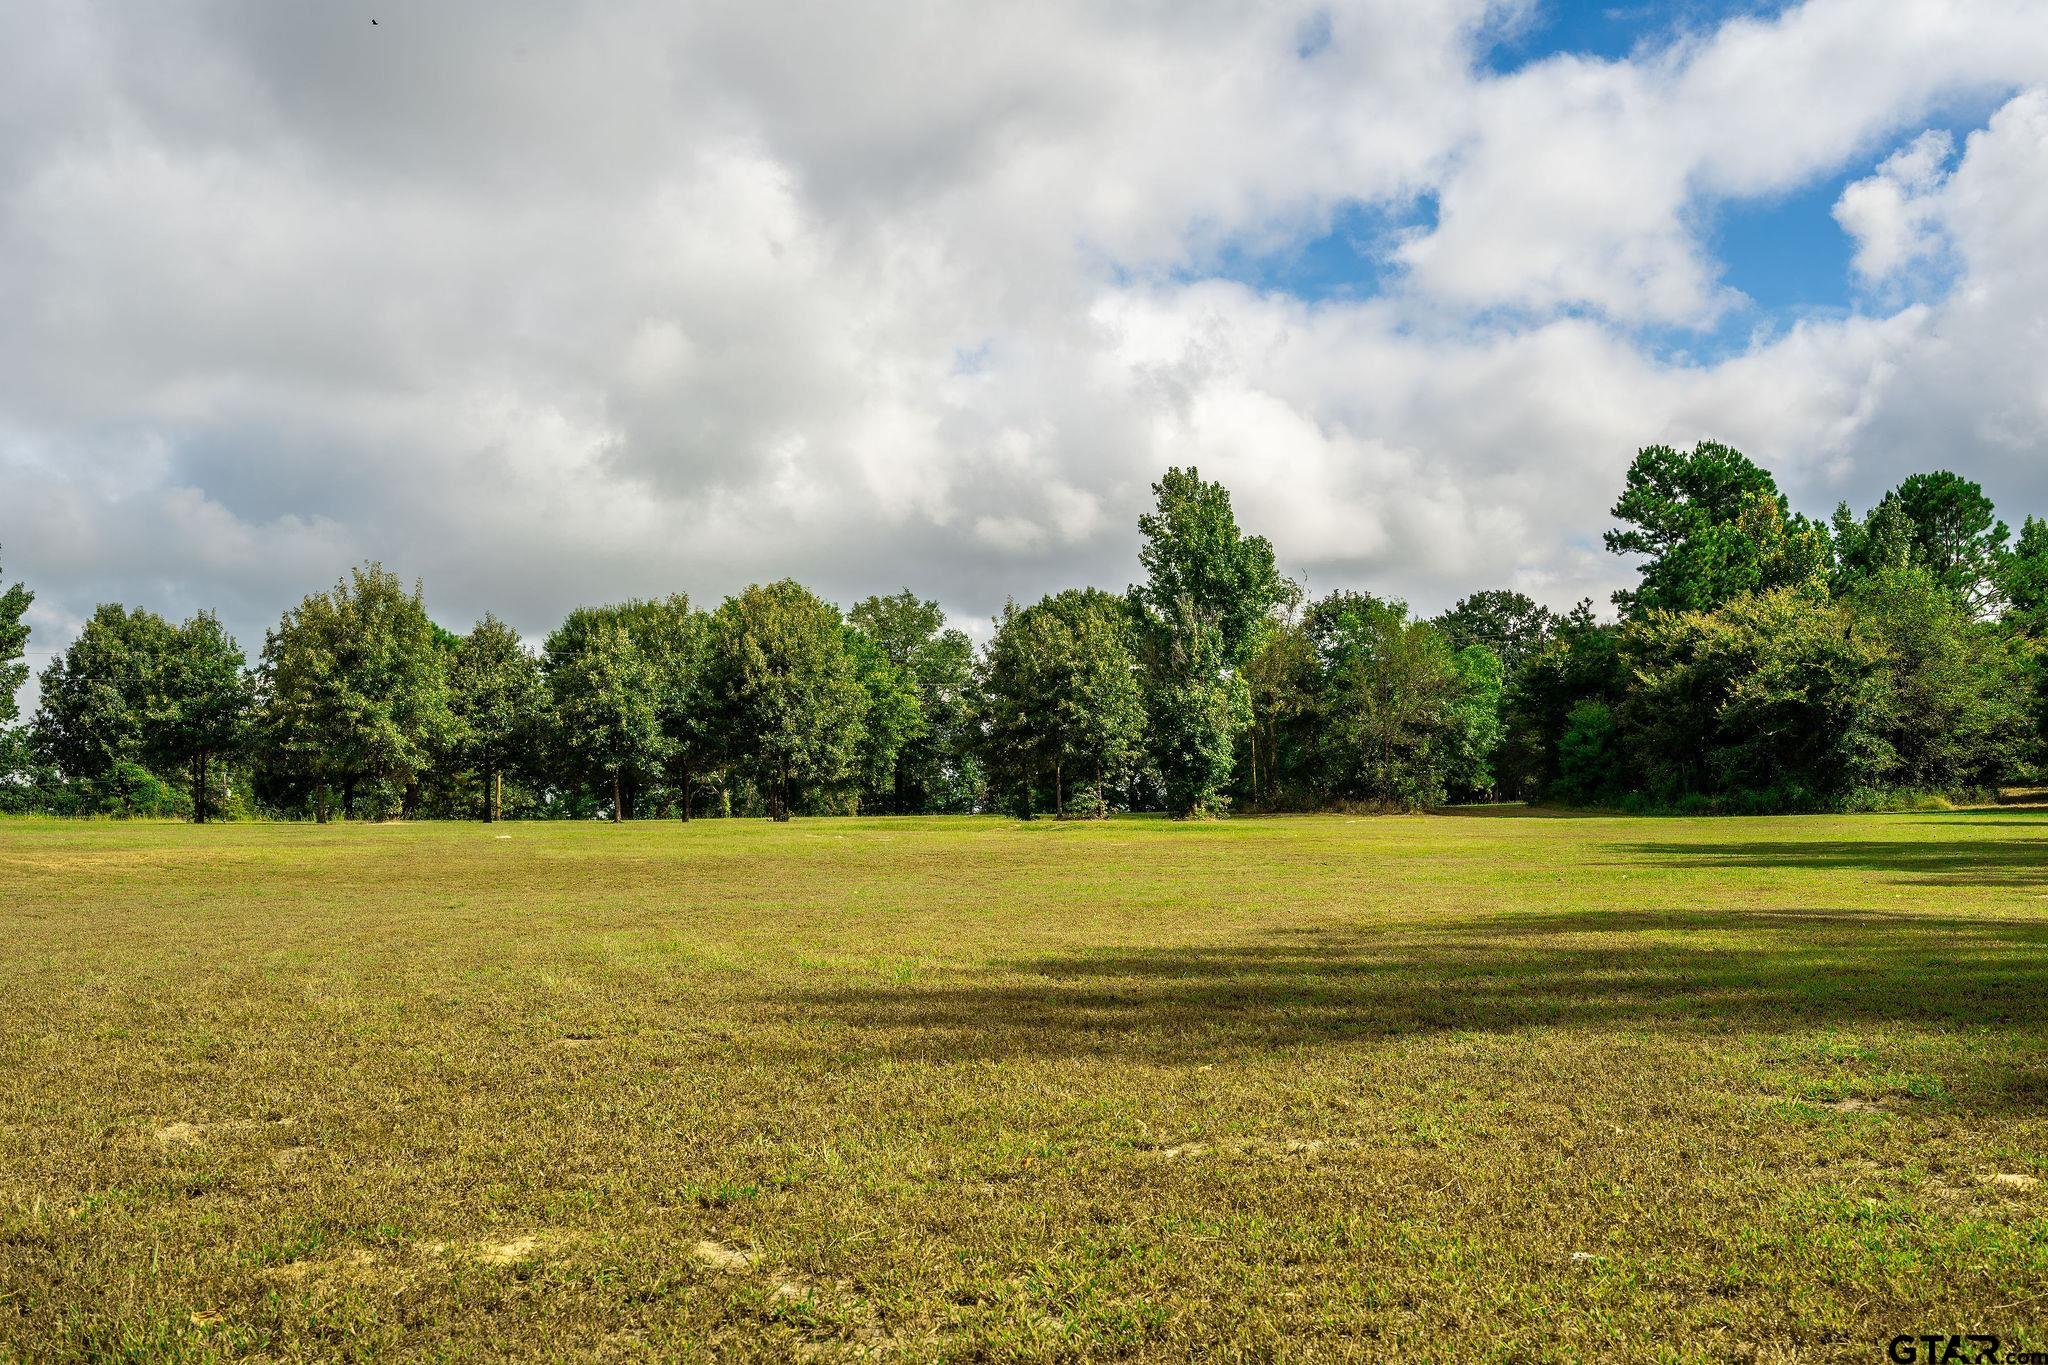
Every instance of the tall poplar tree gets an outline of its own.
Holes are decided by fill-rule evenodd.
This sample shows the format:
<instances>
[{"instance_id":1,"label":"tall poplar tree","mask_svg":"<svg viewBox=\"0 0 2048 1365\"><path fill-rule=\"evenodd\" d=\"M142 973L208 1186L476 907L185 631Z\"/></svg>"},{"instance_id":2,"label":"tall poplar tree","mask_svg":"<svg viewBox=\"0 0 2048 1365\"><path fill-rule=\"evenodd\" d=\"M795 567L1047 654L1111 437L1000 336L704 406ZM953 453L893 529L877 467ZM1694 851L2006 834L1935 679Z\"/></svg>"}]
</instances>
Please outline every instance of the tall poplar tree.
<instances>
[{"instance_id":1,"label":"tall poplar tree","mask_svg":"<svg viewBox=\"0 0 2048 1365\"><path fill-rule=\"evenodd\" d=\"M1193 467L1170 469L1155 487L1156 510L1139 518L1145 541L1139 554L1148 579L1129 590L1147 675L1149 727L1154 753L1173 810L1182 815L1197 815L1217 806L1234 767L1234 738L1251 723L1248 691L1237 672L1256 648L1271 611L1285 596L1270 544L1262 537L1241 534L1228 492L1220 483L1204 482Z\"/></svg>"}]
</instances>

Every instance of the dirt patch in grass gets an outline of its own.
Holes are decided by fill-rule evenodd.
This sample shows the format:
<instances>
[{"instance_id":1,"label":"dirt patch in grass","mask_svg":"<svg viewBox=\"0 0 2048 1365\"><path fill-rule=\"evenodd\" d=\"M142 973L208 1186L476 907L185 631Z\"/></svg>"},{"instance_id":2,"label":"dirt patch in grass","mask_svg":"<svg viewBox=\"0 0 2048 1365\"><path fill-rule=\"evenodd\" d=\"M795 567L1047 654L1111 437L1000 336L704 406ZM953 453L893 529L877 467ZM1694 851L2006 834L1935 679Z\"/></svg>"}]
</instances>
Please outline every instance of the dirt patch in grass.
<instances>
[{"instance_id":1,"label":"dirt patch in grass","mask_svg":"<svg viewBox=\"0 0 2048 1365\"><path fill-rule=\"evenodd\" d=\"M474 1249L475 1258L487 1264L505 1266L533 1260L549 1249L550 1241L540 1235L528 1234L502 1242L478 1244Z\"/></svg>"},{"instance_id":2,"label":"dirt patch in grass","mask_svg":"<svg viewBox=\"0 0 2048 1365\"><path fill-rule=\"evenodd\" d=\"M1271 1159L1306 1158L1359 1146L1356 1140L1341 1138L1260 1138L1255 1137L1191 1141L1153 1149L1160 1160L1181 1161L1204 1157L1246 1157Z\"/></svg>"},{"instance_id":3,"label":"dirt patch in grass","mask_svg":"<svg viewBox=\"0 0 2048 1365\"><path fill-rule=\"evenodd\" d=\"M323 1282L364 1282L395 1274L398 1268L369 1249L352 1248L329 1257L296 1260L265 1268L259 1272L264 1278L296 1284Z\"/></svg>"},{"instance_id":4,"label":"dirt patch in grass","mask_svg":"<svg viewBox=\"0 0 2048 1365\"><path fill-rule=\"evenodd\" d=\"M200 1146L220 1137L243 1133L296 1127L297 1120L288 1116L263 1120L245 1119L206 1122L174 1121L155 1128L152 1135L158 1144L170 1148Z\"/></svg>"},{"instance_id":5,"label":"dirt patch in grass","mask_svg":"<svg viewBox=\"0 0 2048 1365\"><path fill-rule=\"evenodd\" d=\"M742 1249L713 1239L700 1239L692 1245L691 1254L697 1261L715 1270L731 1273L743 1272L755 1265L755 1256Z\"/></svg>"}]
</instances>

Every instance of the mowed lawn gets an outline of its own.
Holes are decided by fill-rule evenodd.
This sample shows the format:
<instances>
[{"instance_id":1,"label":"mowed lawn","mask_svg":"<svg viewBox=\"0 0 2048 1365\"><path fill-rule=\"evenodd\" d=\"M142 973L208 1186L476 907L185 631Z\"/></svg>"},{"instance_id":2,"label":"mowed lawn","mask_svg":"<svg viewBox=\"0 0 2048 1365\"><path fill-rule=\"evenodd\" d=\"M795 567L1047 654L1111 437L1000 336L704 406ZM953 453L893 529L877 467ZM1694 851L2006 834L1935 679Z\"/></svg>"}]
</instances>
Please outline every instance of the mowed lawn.
<instances>
[{"instance_id":1,"label":"mowed lawn","mask_svg":"<svg viewBox=\"0 0 2048 1365\"><path fill-rule=\"evenodd\" d=\"M0 1358L1186 1359L1877 1360L1896 1333L1997 1331L2009 1348L2048 1343L2048 819L2026 811L1734 820L1552 819L1536 813L1083 824L972 819L554 825L224 826L0 822Z\"/></svg>"}]
</instances>

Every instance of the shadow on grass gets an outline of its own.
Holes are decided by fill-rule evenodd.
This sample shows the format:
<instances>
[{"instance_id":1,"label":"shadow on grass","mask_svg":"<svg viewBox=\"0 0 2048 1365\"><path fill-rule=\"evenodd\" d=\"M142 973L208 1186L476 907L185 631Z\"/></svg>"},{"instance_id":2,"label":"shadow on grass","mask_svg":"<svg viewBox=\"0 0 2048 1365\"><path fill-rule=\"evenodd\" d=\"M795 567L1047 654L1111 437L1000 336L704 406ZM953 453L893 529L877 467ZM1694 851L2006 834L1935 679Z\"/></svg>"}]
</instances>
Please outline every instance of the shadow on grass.
<instances>
[{"instance_id":1,"label":"shadow on grass","mask_svg":"<svg viewBox=\"0 0 2048 1365\"><path fill-rule=\"evenodd\" d=\"M1511 914L1451 927L1290 931L1253 943L1072 952L903 985L876 985L798 993L783 1003L851 1030L855 1050L939 1062L1099 1055L1169 1062L1419 1034L1594 1027L1629 1033L1682 1031L1732 1035L1893 1023L2036 1042L2048 1020L2048 920L1810 909L1768 912ZM2008 1090L2004 1107L2048 1111L2048 1073L2030 1072L1990 1083Z\"/></svg>"},{"instance_id":2,"label":"shadow on grass","mask_svg":"<svg viewBox=\"0 0 2048 1365\"><path fill-rule=\"evenodd\" d=\"M1617 846L1625 853L1659 859L1661 866L1698 869L1779 868L1886 873L1936 885L2024 888L2048 885L2048 837L2003 839L1752 841L1703 843L1685 842L1643 842ZM1978 823L2010 828L2008 821L1943 821L1944 827Z\"/></svg>"}]
</instances>

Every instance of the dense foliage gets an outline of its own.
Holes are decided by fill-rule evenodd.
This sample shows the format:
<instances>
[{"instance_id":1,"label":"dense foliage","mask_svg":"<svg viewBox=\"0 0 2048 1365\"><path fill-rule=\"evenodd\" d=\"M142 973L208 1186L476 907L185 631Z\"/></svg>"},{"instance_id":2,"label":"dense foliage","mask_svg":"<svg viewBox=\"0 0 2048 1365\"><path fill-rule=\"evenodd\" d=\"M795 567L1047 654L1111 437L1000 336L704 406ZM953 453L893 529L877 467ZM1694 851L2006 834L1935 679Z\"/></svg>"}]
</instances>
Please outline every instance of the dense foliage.
<instances>
[{"instance_id":1,"label":"dense foliage","mask_svg":"<svg viewBox=\"0 0 2048 1365\"><path fill-rule=\"evenodd\" d=\"M1615 595L1620 621L1601 624L1582 603L1509 678L1501 765L1516 793L1533 799L1727 810L1822 809L1878 805L1908 795L1965 793L2033 775L2041 755L2043 720L2039 613L2048 531L2030 517L2016 548L1979 486L1951 473L1915 474L1860 518L1843 505L1827 527L1788 511L1771 475L1729 447L1704 442L1687 454L1656 446L1640 453L1613 514L1628 527L1607 537L1611 549L1642 557L1640 586Z\"/></svg>"},{"instance_id":2,"label":"dense foliage","mask_svg":"<svg viewBox=\"0 0 2048 1365\"><path fill-rule=\"evenodd\" d=\"M1860 516L1844 504L1824 523L1794 512L1770 473L1730 446L1645 447L1630 465L1606 543L1640 570L1604 619L1589 600L1560 613L1513 589L1478 591L1428 620L1397 600L1345 589L1315 597L1278 573L1272 544L1239 528L1228 491L1189 468L1166 471L1140 524L1143 580L1119 595L1087 587L1005 607L979 652L934 603L907 590L840 610L791 580L750 587L707 612L680 595L573 610L536 651L490 614L459 637L430 620L420 588L372 563L285 613L253 668L210 613L174 625L146 609L103 605L41 674L37 714L20 725L13 694L27 676L26 587L0 593L0 808L67 813L308 816L607 817L1001 810L1073 817L1144 808L1191 816L1223 809L1406 808L1503 798L1664 809L1837 809L1973 791L2037 775L2048 705L2048 522L2027 516L2015 538L1979 486L1946 470L1912 475Z\"/></svg>"}]
</instances>

